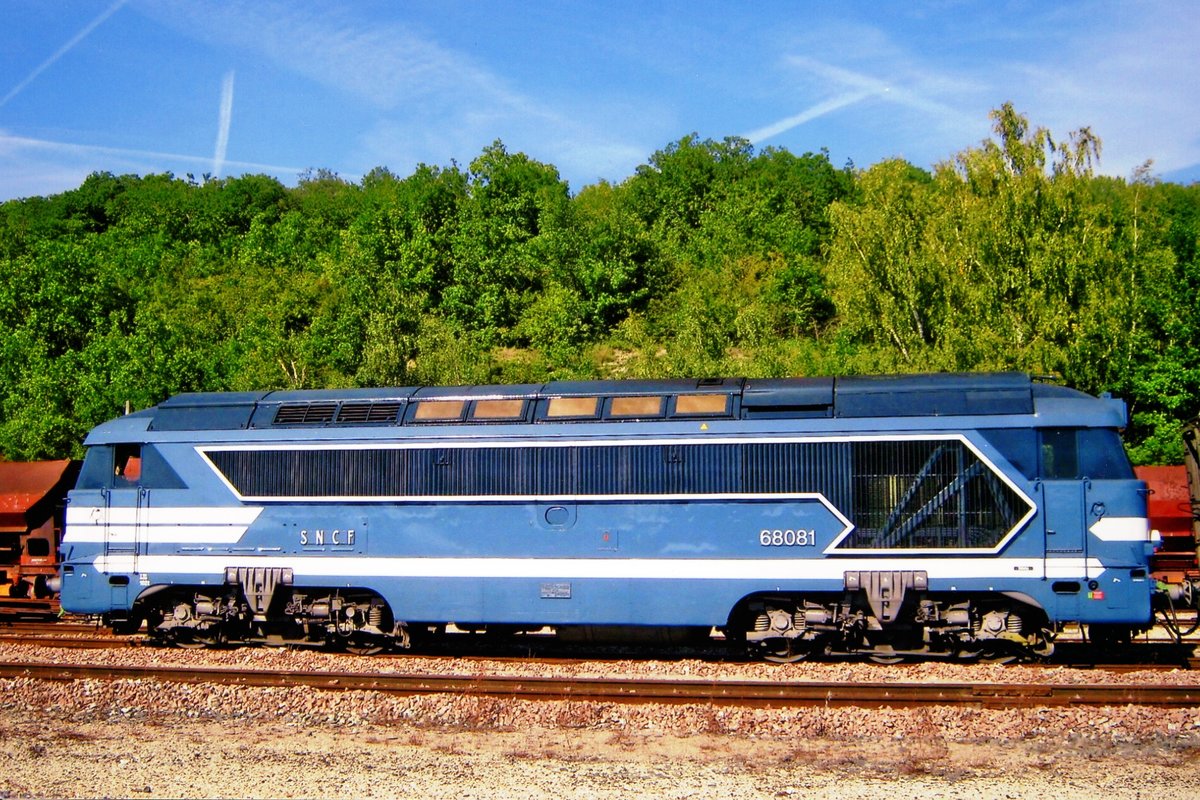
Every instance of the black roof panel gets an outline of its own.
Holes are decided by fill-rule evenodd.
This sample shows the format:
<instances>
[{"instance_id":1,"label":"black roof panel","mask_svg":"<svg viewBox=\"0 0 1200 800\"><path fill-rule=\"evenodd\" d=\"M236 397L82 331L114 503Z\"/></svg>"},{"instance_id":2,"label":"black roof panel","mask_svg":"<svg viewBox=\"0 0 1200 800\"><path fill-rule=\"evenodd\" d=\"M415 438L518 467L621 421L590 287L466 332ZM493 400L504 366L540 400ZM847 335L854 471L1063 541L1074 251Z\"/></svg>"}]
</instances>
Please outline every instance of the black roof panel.
<instances>
[{"instance_id":1,"label":"black roof panel","mask_svg":"<svg viewBox=\"0 0 1200 800\"><path fill-rule=\"evenodd\" d=\"M839 417L884 417L1025 414L1033 414L1032 382L1028 375L1021 373L983 373L969 374L947 373L941 374L838 378L835 391L835 415Z\"/></svg>"}]
</instances>

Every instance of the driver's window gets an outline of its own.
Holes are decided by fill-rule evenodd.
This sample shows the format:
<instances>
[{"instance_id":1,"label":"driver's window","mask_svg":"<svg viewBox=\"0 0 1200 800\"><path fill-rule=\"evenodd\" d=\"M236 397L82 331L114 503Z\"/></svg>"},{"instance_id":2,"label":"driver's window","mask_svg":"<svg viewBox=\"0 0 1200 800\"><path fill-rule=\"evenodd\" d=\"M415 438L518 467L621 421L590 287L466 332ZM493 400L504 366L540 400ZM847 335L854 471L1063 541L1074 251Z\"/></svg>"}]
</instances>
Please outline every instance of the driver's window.
<instances>
[{"instance_id":1,"label":"driver's window","mask_svg":"<svg viewBox=\"0 0 1200 800\"><path fill-rule=\"evenodd\" d=\"M114 468L114 478L113 483L114 487L135 486L140 483L142 462L141 457L141 446L136 444L126 444L115 447Z\"/></svg>"}]
</instances>

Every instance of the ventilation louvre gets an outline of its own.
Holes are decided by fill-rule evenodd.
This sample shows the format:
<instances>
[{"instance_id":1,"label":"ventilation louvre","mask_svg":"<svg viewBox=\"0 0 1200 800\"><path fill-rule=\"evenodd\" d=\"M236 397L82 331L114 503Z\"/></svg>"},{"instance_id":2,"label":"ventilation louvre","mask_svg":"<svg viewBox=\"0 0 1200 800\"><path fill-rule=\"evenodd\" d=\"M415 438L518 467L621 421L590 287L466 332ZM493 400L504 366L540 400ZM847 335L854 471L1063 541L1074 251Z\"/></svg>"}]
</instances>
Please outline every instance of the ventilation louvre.
<instances>
[{"instance_id":1,"label":"ventilation louvre","mask_svg":"<svg viewBox=\"0 0 1200 800\"><path fill-rule=\"evenodd\" d=\"M329 403L297 403L281 405L276 414L273 424L278 425L313 424L329 423L333 420L337 407L337 403L327 402Z\"/></svg>"},{"instance_id":2,"label":"ventilation louvre","mask_svg":"<svg viewBox=\"0 0 1200 800\"><path fill-rule=\"evenodd\" d=\"M349 402L343 404L337 416L337 423L387 423L396 421L402 404L398 401L381 401L379 402Z\"/></svg>"},{"instance_id":3,"label":"ventilation louvre","mask_svg":"<svg viewBox=\"0 0 1200 800\"><path fill-rule=\"evenodd\" d=\"M995 550L1034 508L986 462L960 440L901 440L697 443L548 446L379 447L212 450L207 456L239 493L246 497L307 502L337 498L396 502L410 498L426 503L436 498L528 502L533 498L569 497L584 503L589 498L630 503L645 495L694 496L821 494L853 523L853 532L837 545L839 551L941 550Z\"/></svg>"}]
</instances>

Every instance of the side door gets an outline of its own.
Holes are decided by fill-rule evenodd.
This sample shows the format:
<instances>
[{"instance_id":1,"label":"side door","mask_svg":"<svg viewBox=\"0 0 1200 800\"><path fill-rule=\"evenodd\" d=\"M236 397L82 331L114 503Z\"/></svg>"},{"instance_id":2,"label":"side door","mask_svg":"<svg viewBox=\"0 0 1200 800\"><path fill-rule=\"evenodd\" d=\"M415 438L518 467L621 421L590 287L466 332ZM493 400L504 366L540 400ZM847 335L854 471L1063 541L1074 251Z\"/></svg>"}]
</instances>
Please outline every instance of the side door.
<instances>
[{"instance_id":1,"label":"side door","mask_svg":"<svg viewBox=\"0 0 1200 800\"><path fill-rule=\"evenodd\" d=\"M1075 429L1048 429L1041 432L1041 477L1040 492L1043 512L1045 545L1045 575L1056 597L1059 618L1077 618L1086 582L1087 546L1087 497L1089 481L1080 477Z\"/></svg>"},{"instance_id":2,"label":"side door","mask_svg":"<svg viewBox=\"0 0 1200 800\"><path fill-rule=\"evenodd\" d=\"M103 527L103 554L109 567L109 584L114 608L127 607L136 588L130 585L131 576L137 572L139 555L145 555L145 532L148 521L149 489L142 484L142 457L140 444L116 445L112 449L112 467L107 485L100 489L102 503L97 510Z\"/></svg>"}]
</instances>

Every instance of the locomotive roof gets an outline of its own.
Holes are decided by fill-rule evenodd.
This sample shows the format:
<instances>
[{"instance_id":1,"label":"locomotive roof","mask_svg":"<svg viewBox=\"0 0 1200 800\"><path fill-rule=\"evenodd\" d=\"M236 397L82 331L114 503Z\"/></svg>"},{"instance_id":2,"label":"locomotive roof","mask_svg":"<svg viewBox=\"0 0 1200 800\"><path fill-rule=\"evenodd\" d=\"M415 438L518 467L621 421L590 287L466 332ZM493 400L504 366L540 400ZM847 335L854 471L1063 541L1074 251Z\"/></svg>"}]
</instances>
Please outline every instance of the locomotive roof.
<instances>
[{"instance_id":1,"label":"locomotive roof","mask_svg":"<svg viewBox=\"0 0 1200 800\"><path fill-rule=\"evenodd\" d=\"M1091 415L1086 425L1121 427L1126 423L1124 402L1106 397L1098 398L1064 387L1040 383L1023 373L942 373L922 375L749 379L698 379L558 381L541 384L370 388L226 393L191 393L174 396L159 405L101 426L156 431L271 429L499 422L513 423L656 419L708 417L715 419L855 419L884 418L1034 416L1052 425L1051 417ZM427 415L417 412L422 406L449 410ZM554 411L554 405L569 409L565 414Z\"/></svg>"}]
</instances>

